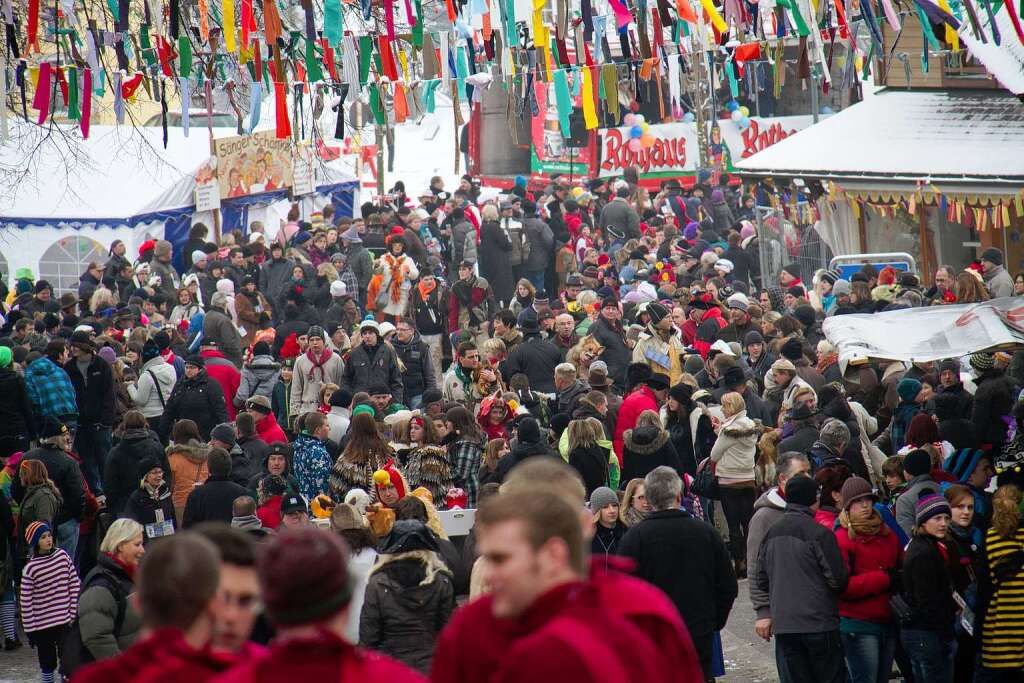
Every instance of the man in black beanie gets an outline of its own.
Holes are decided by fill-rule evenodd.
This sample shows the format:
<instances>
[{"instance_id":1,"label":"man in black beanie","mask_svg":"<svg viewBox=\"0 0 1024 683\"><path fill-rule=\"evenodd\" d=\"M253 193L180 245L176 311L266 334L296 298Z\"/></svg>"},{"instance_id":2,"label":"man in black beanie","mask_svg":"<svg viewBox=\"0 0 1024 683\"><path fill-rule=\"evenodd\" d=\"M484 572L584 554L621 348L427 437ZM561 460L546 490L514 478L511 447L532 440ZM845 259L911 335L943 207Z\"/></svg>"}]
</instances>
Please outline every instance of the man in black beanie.
<instances>
[{"instance_id":1,"label":"man in black beanie","mask_svg":"<svg viewBox=\"0 0 1024 683\"><path fill-rule=\"evenodd\" d=\"M826 683L843 683L847 677L839 631L838 597L846 588L847 573L835 535L831 530L815 522L813 507L817 501L819 488L814 479L800 474L791 478L785 486L786 509L781 518L765 534L757 563L757 574L751 578L756 589L769 596L770 616L759 618L755 625L756 633L766 640L776 635L777 660L785 660L790 680Z\"/></svg>"},{"instance_id":2,"label":"man in black beanie","mask_svg":"<svg viewBox=\"0 0 1024 683\"><path fill-rule=\"evenodd\" d=\"M803 351L803 343L797 338L790 338L780 347L780 353L782 357L792 362L796 369L796 375L808 384L817 392L824 386L825 382L824 378L810 363Z\"/></svg>"}]
</instances>

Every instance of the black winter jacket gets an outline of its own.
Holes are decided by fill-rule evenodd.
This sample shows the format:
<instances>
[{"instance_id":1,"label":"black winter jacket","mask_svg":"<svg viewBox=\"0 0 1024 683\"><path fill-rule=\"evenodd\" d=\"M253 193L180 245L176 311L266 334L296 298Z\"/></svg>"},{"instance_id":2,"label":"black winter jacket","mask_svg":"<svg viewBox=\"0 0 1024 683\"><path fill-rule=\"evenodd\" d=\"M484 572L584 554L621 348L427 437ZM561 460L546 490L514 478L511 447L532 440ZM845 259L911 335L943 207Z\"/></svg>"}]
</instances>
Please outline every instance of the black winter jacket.
<instances>
[{"instance_id":1,"label":"black winter jacket","mask_svg":"<svg viewBox=\"0 0 1024 683\"><path fill-rule=\"evenodd\" d=\"M258 466L249 457L246 451L237 443L229 452L232 462L232 468L230 476L230 480L243 487L247 486L250 479L258 471Z\"/></svg>"},{"instance_id":2,"label":"black winter jacket","mask_svg":"<svg viewBox=\"0 0 1024 683\"><path fill-rule=\"evenodd\" d=\"M421 396L427 388L436 388L436 376L431 363L429 346L421 340L418 331L408 343L403 343L395 337L392 342L392 346L406 368L402 376L404 391L407 402L414 397Z\"/></svg>"},{"instance_id":3,"label":"black winter jacket","mask_svg":"<svg viewBox=\"0 0 1024 683\"><path fill-rule=\"evenodd\" d=\"M945 562L937 546L938 540L928 535L918 535L912 539L906 550L902 572L902 592L912 612L912 619L910 624L912 628L935 631L951 631L959 608L952 596L950 566L958 566L959 560L956 543L948 541L944 544L949 554L949 563Z\"/></svg>"},{"instance_id":4,"label":"black winter jacket","mask_svg":"<svg viewBox=\"0 0 1024 683\"><path fill-rule=\"evenodd\" d=\"M413 551L379 559L368 580L360 620L360 645L379 651L425 673L429 671L436 638L449 619L455 606L455 595L451 576L446 570L436 568L441 562L437 555L428 551ZM432 565L433 579L427 580L428 563Z\"/></svg>"},{"instance_id":5,"label":"black winter jacket","mask_svg":"<svg viewBox=\"0 0 1024 683\"><path fill-rule=\"evenodd\" d=\"M561 363L561 355L557 347L551 342L531 333L525 336L523 341L516 346L505 362L502 370L509 379L515 374L522 373L526 375L529 380L531 390L544 393L555 393L554 380L554 368Z\"/></svg>"},{"instance_id":6,"label":"black winter jacket","mask_svg":"<svg viewBox=\"0 0 1024 683\"><path fill-rule=\"evenodd\" d=\"M511 469L528 458L538 456L553 456L551 451L544 443L532 443L520 442L515 444L514 448L505 456L499 461L495 468L494 472L488 480L488 482L503 483L507 475Z\"/></svg>"},{"instance_id":7,"label":"black winter jacket","mask_svg":"<svg viewBox=\"0 0 1024 683\"><path fill-rule=\"evenodd\" d=\"M203 484L197 487L189 494L184 511L182 521L183 528L188 528L205 521L222 521L229 524L233 516L232 507L234 500L240 496L248 495L247 489L233 481L228 477L211 475Z\"/></svg>"},{"instance_id":8,"label":"black winter jacket","mask_svg":"<svg viewBox=\"0 0 1024 683\"><path fill-rule=\"evenodd\" d=\"M600 356L600 360L604 361L608 367L609 376L613 381L617 391L625 391L626 370L632 359L632 352L625 342L624 332L616 328L603 317L599 317L590 328L589 332L604 348Z\"/></svg>"},{"instance_id":9,"label":"black winter jacket","mask_svg":"<svg viewBox=\"0 0 1024 683\"><path fill-rule=\"evenodd\" d=\"M87 384L79 369L76 360L72 358L63 367L67 373L75 390L79 414L78 425L99 425L110 427L114 425L116 416L115 396L112 369L106 361L94 354L87 368L88 380Z\"/></svg>"},{"instance_id":10,"label":"black winter jacket","mask_svg":"<svg viewBox=\"0 0 1024 683\"><path fill-rule=\"evenodd\" d=\"M672 468L682 476L683 470L676 450L669 439L669 432L652 426L650 427L640 427L625 431L623 437L622 468L620 482L623 487L634 478L642 479L655 468L664 465Z\"/></svg>"},{"instance_id":11,"label":"black winter jacket","mask_svg":"<svg viewBox=\"0 0 1024 683\"><path fill-rule=\"evenodd\" d=\"M651 513L627 532L618 545L618 554L635 559L637 566L636 575L663 590L677 607L689 632L697 636L708 636L724 627L738 592L737 582L725 544L713 527L682 510L664 510Z\"/></svg>"},{"instance_id":12,"label":"black winter jacket","mask_svg":"<svg viewBox=\"0 0 1024 683\"><path fill-rule=\"evenodd\" d=\"M586 496L588 500L591 494L596 488L607 485L608 477L609 454L608 450L597 444L578 447L569 452L568 464L578 471L586 488Z\"/></svg>"},{"instance_id":13,"label":"black winter jacket","mask_svg":"<svg viewBox=\"0 0 1024 683\"><path fill-rule=\"evenodd\" d=\"M385 343L378 341L373 354L369 353L365 344L359 344L351 350L344 369L344 385L353 392L366 391L374 385L383 385L389 388L394 402L405 403L404 387L395 352Z\"/></svg>"},{"instance_id":14,"label":"black winter jacket","mask_svg":"<svg viewBox=\"0 0 1024 683\"><path fill-rule=\"evenodd\" d=\"M768 530L761 545L757 561L757 573L752 579L757 590L768 594L774 633L821 633L839 629L838 600L847 583L847 571L833 531L817 523L810 508L791 503L778 521Z\"/></svg>"},{"instance_id":15,"label":"black winter jacket","mask_svg":"<svg viewBox=\"0 0 1024 683\"><path fill-rule=\"evenodd\" d=\"M987 371L979 377L974 397L972 420L976 427L979 444L1002 445L1006 439L1007 426L1002 418L1011 413L1014 404L1015 388L1011 380L1000 371Z\"/></svg>"},{"instance_id":16,"label":"black winter jacket","mask_svg":"<svg viewBox=\"0 0 1024 683\"><path fill-rule=\"evenodd\" d=\"M250 471L250 479L257 474L260 470L264 468L270 449L269 445L264 442L259 436L251 435L250 436L238 438L237 444L244 452L248 460Z\"/></svg>"},{"instance_id":17,"label":"black winter jacket","mask_svg":"<svg viewBox=\"0 0 1024 683\"><path fill-rule=\"evenodd\" d=\"M0 446L12 440L29 439L33 437L33 422L31 402L28 397L26 386L23 377L9 367L0 369Z\"/></svg>"},{"instance_id":18,"label":"black winter jacket","mask_svg":"<svg viewBox=\"0 0 1024 683\"><path fill-rule=\"evenodd\" d=\"M161 434L168 435L177 420L186 418L195 421L204 440L209 438L210 430L218 424L228 421L225 399L222 388L219 383L210 379L204 368L193 378L182 377L176 384L167 402L164 414L161 420Z\"/></svg>"},{"instance_id":19,"label":"black winter jacket","mask_svg":"<svg viewBox=\"0 0 1024 683\"><path fill-rule=\"evenodd\" d=\"M130 496L139 486L138 465L147 458L156 459L162 466L166 480L170 481L171 471L164 448L153 431L145 429L127 429L118 443L108 453L103 472L103 489L107 499L108 510L116 516L122 512Z\"/></svg>"},{"instance_id":20,"label":"black winter jacket","mask_svg":"<svg viewBox=\"0 0 1024 683\"><path fill-rule=\"evenodd\" d=\"M26 452L22 461L35 459L41 461L46 467L49 477L54 483L61 495L62 503L60 513L57 519L57 525L73 519L82 521L85 498L83 477L78 464L70 455L49 445L43 445ZM11 486L11 499L21 502L25 493L20 477L14 477Z\"/></svg>"}]
</instances>

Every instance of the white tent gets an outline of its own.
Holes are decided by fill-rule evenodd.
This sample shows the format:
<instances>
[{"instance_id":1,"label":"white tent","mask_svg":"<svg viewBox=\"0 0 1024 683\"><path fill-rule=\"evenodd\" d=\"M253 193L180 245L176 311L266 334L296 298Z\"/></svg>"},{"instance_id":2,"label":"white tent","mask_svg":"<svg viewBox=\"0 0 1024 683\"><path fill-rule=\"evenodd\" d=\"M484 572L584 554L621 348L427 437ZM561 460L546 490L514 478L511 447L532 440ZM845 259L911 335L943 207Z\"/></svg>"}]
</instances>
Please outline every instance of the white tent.
<instances>
[{"instance_id":1,"label":"white tent","mask_svg":"<svg viewBox=\"0 0 1024 683\"><path fill-rule=\"evenodd\" d=\"M210 138L207 129L193 126L187 138L181 128L170 128L165 149L160 128L93 126L86 141L75 126L37 126L23 123L12 127L11 136L0 147L0 223L0 271L6 279L19 267L30 267L38 277L49 280L58 293L74 289L89 260L105 261L112 241L121 240L128 245L130 257L136 255L138 245L150 238L165 238L180 242L194 217L194 172L210 155ZM327 196L343 188L356 193L356 181L338 161L319 167L317 190ZM213 129L214 138L236 136L234 128ZM267 205L283 200L278 194L267 198Z\"/></svg>"}]
</instances>

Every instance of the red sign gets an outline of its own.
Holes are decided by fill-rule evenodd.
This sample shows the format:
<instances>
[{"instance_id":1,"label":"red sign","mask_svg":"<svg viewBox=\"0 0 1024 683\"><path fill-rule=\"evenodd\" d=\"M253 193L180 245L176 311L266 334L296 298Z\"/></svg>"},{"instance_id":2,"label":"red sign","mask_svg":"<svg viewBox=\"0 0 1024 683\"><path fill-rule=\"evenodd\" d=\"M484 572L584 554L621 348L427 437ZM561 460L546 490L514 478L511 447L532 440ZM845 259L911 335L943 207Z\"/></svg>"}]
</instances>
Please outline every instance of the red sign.
<instances>
[{"instance_id":1,"label":"red sign","mask_svg":"<svg viewBox=\"0 0 1024 683\"><path fill-rule=\"evenodd\" d=\"M780 122L772 122L763 128L756 119L750 119L750 126L741 132L743 147L741 158L746 158L796 133L797 129L786 130Z\"/></svg>"}]
</instances>

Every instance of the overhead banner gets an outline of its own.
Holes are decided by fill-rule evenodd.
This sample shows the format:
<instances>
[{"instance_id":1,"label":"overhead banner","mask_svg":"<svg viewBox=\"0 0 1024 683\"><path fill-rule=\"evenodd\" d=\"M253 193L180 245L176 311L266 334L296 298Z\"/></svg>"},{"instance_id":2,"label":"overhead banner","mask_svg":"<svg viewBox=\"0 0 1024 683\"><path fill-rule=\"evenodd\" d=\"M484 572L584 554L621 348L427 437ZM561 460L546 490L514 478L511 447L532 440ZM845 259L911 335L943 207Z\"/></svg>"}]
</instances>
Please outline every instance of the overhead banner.
<instances>
[{"instance_id":1,"label":"overhead banner","mask_svg":"<svg viewBox=\"0 0 1024 683\"><path fill-rule=\"evenodd\" d=\"M599 129L598 147L600 158L598 177L622 176L627 167L637 166L642 176L674 176L696 173L698 168L697 137L694 125L687 123L649 125L647 132L654 138L654 144L636 151L630 150L630 127L607 128Z\"/></svg>"},{"instance_id":2,"label":"overhead banner","mask_svg":"<svg viewBox=\"0 0 1024 683\"><path fill-rule=\"evenodd\" d=\"M813 116L808 115L769 118L749 117L750 125L741 131L738 124L730 119L723 119L718 121L724 143L728 151L731 169L737 163L783 140L813 124Z\"/></svg>"},{"instance_id":3,"label":"overhead banner","mask_svg":"<svg viewBox=\"0 0 1024 683\"><path fill-rule=\"evenodd\" d=\"M539 109L544 115L533 116L531 120L531 169L534 173L549 174L555 173L570 174L586 177L590 174L591 156L589 145L590 135L585 133L575 147L572 140L564 137L560 125L560 113L558 109L553 82L536 88L535 93Z\"/></svg>"},{"instance_id":4,"label":"overhead banner","mask_svg":"<svg viewBox=\"0 0 1024 683\"><path fill-rule=\"evenodd\" d=\"M1007 297L976 304L946 305L904 309L872 314L839 315L827 318L823 324L823 330L828 340L838 348L841 367L845 370L847 365L858 360L883 360L922 362L961 357L975 352L1024 345L1024 297Z\"/></svg>"},{"instance_id":5,"label":"overhead banner","mask_svg":"<svg viewBox=\"0 0 1024 683\"><path fill-rule=\"evenodd\" d=\"M217 159L218 179L221 198L236 197L290 188L293 180L292 142L290 138L278 139L273 131L263 131L249 135L215 139L214 148Z\"/></svg>"}]
</instances>

